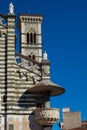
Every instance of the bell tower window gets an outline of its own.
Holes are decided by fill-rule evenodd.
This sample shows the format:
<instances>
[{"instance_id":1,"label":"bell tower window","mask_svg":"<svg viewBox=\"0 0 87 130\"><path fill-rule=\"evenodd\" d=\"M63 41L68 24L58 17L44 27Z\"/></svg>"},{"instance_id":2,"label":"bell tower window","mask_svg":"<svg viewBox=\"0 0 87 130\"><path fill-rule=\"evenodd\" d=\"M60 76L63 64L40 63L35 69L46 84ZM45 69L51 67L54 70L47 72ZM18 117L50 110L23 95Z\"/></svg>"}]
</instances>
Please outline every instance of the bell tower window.
<instances>
[{"instance_id":1,"label":"bell tower window","mask_svg":"<svg viewBox=\"0 0 87 130\"><path fill-rule=\"evenodd\" d=\"M27 43L29 43L29 33L27 33Z\"/></svg>"},{"instance_id":2,"label":"bell tower window","mask_svg":"<svg viewBox=\"0 0 87 130\"><path fill-rule=\"evenodd\" d=\"M34 45L36 42L36 33L34 33Z\"/></svg>"},{"instance_id":3,"label":"bell tower window","mask_svg":"<svg viewBox=\"0 0 87 130\"><path fill-rule=\"evenodd\" d=\"M36 32L32 29L28 32L27 33L27 44L36 44Z\"/></svg>"}]
</instances>

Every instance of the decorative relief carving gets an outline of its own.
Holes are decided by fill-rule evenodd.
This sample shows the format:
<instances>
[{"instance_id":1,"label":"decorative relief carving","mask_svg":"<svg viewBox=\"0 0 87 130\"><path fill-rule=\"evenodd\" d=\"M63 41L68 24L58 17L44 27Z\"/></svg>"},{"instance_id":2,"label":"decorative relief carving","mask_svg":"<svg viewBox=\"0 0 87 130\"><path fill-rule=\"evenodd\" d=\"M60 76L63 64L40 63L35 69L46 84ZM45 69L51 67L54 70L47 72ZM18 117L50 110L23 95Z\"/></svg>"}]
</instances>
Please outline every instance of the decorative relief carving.
<instances>
[{"instance_id":1,"label":"decorative relief carving","mask_svg":"<svg viewBox=\"0 0 87 130\"><path fill-rule=\"evenodd\" d=\"M19 69L16 73L20 74L19 75L19 78L25 79L27 81L33 81L33 80L32 76L29 76L27 72L21 72Z\"/></svg>"},{"instance_id":2,"label":"decorative relief carving","mask_svg":"<svg viewBox=\"0 0 87 130\"><path fill-rule=\"evenodd\" d=\"M52 109L43 109L38 112L36 114L37 117L43 117L48 118L46 117L58 118L59 116L59 111L55 109L56 110Z\"/></svg>"},{"instance_id":3,"label":"decorative relief carving","mask_svg":"<svg viewBox=\"0 0 87 130\"><path fill-rule=\"evenodd\" d=\"M49 66L44 66L43 69L43 74L44 76L48 76L50 73Z\"/></svg>"},{"instance_id":4,"label":"decorative relief carving","mask_svg":"<svg viewBox=\"0 0 87 130\"><path fill-rule=\"evenodd\" d=\"M44 109L42 108L38 109L36 109L35 114L35 118L37 122L41 125L51 125L55 124L58 119L59 121L59 110L58 109L54 109L48 108L49 109L45 108Z\"/></svg>"}]
</instances>

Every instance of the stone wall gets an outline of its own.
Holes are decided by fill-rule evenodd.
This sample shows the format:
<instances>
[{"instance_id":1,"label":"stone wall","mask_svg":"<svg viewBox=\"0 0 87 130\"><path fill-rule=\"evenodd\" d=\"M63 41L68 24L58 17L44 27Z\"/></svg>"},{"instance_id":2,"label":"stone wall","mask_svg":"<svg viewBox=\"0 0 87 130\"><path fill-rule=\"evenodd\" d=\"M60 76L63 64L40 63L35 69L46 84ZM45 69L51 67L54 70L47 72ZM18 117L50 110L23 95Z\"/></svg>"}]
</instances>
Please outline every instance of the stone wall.
<instances>
[{"instance_id":1,"label":"stone wall","mask_svg":"<svg viewBox=\"0 0 87 130\"><path fill-rule=\"evenodd\" d=\"M80 112L64 112L63 115L63 129L66 130L70 129L75 128L81 127L81 117Z\"/></svg>"}]
</instances>

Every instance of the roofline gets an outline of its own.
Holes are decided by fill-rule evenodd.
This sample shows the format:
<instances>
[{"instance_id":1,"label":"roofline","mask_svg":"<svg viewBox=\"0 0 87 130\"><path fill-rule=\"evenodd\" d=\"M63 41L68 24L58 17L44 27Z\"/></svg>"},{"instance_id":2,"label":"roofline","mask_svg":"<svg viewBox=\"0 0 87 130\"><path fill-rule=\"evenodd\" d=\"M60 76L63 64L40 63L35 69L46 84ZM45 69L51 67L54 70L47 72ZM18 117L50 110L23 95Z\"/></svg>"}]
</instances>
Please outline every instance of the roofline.
<instances>
[{"instance_id":1,"label":"roofline","mask_svg":"<svg viewBox=\"0 0 87 130\"><path fill-rule=\"evenodd\" d=\"M38 15L34 14L18 14L18 16L32 16L39 17L43 17L43 15L37 14Z\"/></svg>"}]
</instances>

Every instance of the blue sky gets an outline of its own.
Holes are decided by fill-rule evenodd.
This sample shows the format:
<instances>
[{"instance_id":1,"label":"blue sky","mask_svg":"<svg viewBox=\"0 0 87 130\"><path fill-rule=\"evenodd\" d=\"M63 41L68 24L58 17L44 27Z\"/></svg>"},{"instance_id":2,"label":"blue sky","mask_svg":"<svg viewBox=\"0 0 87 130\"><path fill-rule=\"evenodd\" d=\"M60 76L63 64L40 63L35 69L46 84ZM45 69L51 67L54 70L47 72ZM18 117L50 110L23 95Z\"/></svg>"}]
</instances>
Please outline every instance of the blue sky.
<instances>
[{"instance_id":1,"label":"blue sky","mask_svg":"<svg viewBox=\"0 0 87 130\"><path fill-rule=\"evenodd\" d=\"M49 59L51 62L51 80L56 83L60 85L66 89L66 91L63 95L54 97L51 98L51 107L61 108L60 109L60 110L64 107L70 107L71 111L81 111L82 119L83 120L87 120L87 91L87 0L12 0L12 1L15 7L15 14L24 13L37 14L41 14L45 17L44 18L42 26L43 46L43 51L47 51ZM2 0L4 1L0 1L0 12L3 13L7 14L8 12L8 6L11 1L11 0ZM58 122L53 128L53 130L58 130Z\"/></svg>"}]
</instances>

